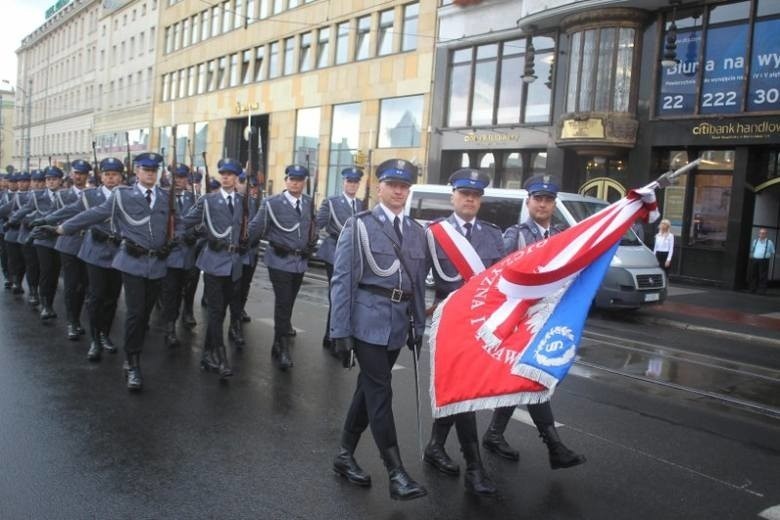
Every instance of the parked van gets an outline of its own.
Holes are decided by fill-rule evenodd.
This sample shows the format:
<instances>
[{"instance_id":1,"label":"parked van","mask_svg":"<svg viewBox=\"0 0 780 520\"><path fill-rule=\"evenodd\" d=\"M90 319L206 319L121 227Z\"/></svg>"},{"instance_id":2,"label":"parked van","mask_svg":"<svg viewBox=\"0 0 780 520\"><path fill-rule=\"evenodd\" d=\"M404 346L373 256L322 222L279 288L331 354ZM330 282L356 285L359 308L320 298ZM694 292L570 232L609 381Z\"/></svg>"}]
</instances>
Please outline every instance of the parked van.
<instances>
[{"instance_id":1,"label":"parked van","mask_svg":"<svg viewBox=\"0 0 780 520\"><path fill-rule=\"evenodd\" d=\"M630 228L622 239L594 301L594 305L601 308L623 309L637 309L643 305L659 303L665 300L667 292L667 283L665 272L659 267L655 256L639 239ZM487 188L483 196L478 218L498 225L503 231L512 225L525 221L528 217L525 201L527 194L526 190ZM452 211L450 199L452 187L443 185L413 185L406 205L405 214L424 225L435 219L448 216ZM552 224L562 230L567 228L595 213L608 205L604 200L575 194L559 192Z\"/></svg>"}]
</instances>

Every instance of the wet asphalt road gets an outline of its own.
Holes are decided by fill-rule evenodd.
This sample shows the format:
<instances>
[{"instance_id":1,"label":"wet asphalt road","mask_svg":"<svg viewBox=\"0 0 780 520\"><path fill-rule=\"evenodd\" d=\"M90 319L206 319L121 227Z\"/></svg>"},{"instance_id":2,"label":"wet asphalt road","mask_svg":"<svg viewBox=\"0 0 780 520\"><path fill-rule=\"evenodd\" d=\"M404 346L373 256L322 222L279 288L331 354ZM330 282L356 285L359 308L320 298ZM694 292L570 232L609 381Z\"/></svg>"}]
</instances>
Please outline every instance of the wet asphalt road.
<instances>
[{"instance_id":1,"label":"wet asphalt road","mask_svg":"<svg viewBox=\"0 0 780 520\"><path fill-rule=\"evenodd\" d=\"M552 400L563 440L590 459L584 466L551 472L543 445L521 412L508 428L507 440L521 451L521 463L510 463L483 453L485 465L501 491L496 499L478 499L463 492L462 478L441 476L419 462L414 411L414 382L410 354L403 352L394 375L395 410L402 456L410 473L429 488L429 497L403 504L389 500L385 473L370 435L366 433L355 456L375 480L372 489L353 488L329 470L346 407L354 387L356 371L346 371L319 347L324 320L325 289L321 283L306 281L295 310L294 323L299 331L293 353L295 368L283 374L270 364L272 296L264 269L258 270L248 309L254 320L244 328L248 344L242 352L230 349L235 375L227 385L198 370L205 315L192 333L179 330L188 347L164 350L160 326L154 318L142 361L146 390L137 396L124 389L121 353L94 365L86 362L87 341L71 342L64 339L64 321L44 326L20 299L1 293L0 396L0 519L52 518L371 518L410 519L457 518L666 519L753 518L780 501L780 423L779 416L718 398L731 390L770 407L778 377L771 369L757 375L765 387L751 388L749 378L761 368L739 359L730 364L708 357L685 364L692 356L619 352L616 341L590 335L582 359ZM692 335L681 340L679 331L639 331L671 349L700 344L710 349L716 340ZM624 325L596 319L587 329L603 336L626 334ZM462 464L454 432L446 444L450 454ZM430 414L426 393L423 397L424 431L429 432ZM727 375L734 365L744 369L733 382ZM489 413L478 414L481 433L489 420ZM122 311L112 337L121 339ZM688 392L689 382L713 393ZM654 384L652 379L676 381L673 385ZM424 353L421 366L426 374L429 361ZM55 306L62 317L61 294Z\"/></svg>"}]
</instances>

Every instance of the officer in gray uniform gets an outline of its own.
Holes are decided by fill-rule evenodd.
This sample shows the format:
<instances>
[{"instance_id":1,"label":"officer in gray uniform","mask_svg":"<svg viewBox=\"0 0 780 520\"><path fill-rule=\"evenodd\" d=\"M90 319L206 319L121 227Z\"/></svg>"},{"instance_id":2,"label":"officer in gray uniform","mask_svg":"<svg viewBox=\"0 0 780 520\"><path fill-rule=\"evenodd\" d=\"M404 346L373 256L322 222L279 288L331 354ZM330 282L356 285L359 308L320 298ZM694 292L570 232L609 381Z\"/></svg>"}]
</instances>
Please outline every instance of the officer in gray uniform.
<instances>
[{"instance_id":1,"label":"officer in gray uniform","mask_svg":"<svg viewBox=\"0 0 780 520\"><path fill-rule=\"evenodd\" d=\"M558 189L557 185L549 175L531 177L525 184L528 195L526 203L530 217L524 222L510 227L504 232L504 246L508 254L560 232L552 224ZM552 469L567 468L587 462L585 457L572 451L562 443L557 431L550 402L528 405L527 409L549 452L549 462ZM515 407L496 408L489 427L484 436L482 442L485 448L508 460L519 460L519 453L508 445L503 435Z\"/></svg>"},{"instance_id":2,"label":"officer in gray uniform","mask_svg":"<svg viewBox=\"0 0 780 520\"><path fill-rule=\"evenodd\" d=\"M60 253L63 276L64 299L68 324L67 339L76 340L86 332L79 322L86 295L88 281L86 264L77 256L83 242L83 232L72 235L59 237L54 248ZM92 167L90 163L82 159L71 161L71 175L72 187L62 191L61 196L66 206L80 200Z\"/></svg>"},{"instance_id":3,"label":"officer in gray uniform","mask_svg":"<svg viewBox=\"0 0 780 520\"><path fill-rule=\"evenodd\" d=\"M258 243L248 244L248 249L242 256L242 273L238 288L234 292L230 305L230 326L228 334L229 339L240 349L245 343L242 327L242 323L252 321L245 311L245 307L254 274L256 270L258 259ZM249 206L248 211L249 220L253 219L257 212L259 197L256 190L254 197L251 191L259 189L256 177L250 177L247 181L247 190L249 194L247 198Z\"/></svg>"},{"instance_id":4,"label":"officer in gray uniform","mask_svg":"<svg viewBox=\"0 0 780 520\"><path fill-rule=\"evenodd\" d=\"M29 192L30 180L29 174L24 172L18 172L9 177L10 188L13 194L9 201L0 208L0 217L7 219L5 226L5 240L8 252L9 262L9 270L12 281L12 294L19 295L24 293L22 285L26 269L22 248L18 241L20 223L10 221L11 214L22 208L27 202L31 192Z\"/></svg>"},{"instance_id":5,"label":"officer in gray uniform","mask_svg":"<svg viewBox=\"0 0 780 520\"><path fill-rule=\"evenodd\" d=\"M31 223L38 213L34 211L21 219L19 231L18 240L21 245L26 267L26 277L28 288L28 302L34 310L40 302L39 297L39 290L40 272L37 254L33 241ZM34 192L45 189L45 176L43 171L35 169L31 173L31 190Z\"/></svg>"},{"instance_id":6,"label":"officer in gray uniform","mask_svg":"<svg viewBox=\"0 0 780 520\"><path fill-rule=\"evenodd\" d=\"M327 235L323 240L317 252L317 256L325 263L326 272L329 285L333 274L333 264L336 245L339 235L346 221L351 217L365 209L363 201L355 197L363 174L363 169L351 167L342 170L341 174L343 179L343 190L342 194L326 198L322 203L316 218L317 229L324 229ZM325 332L322 343L324 349L333 349L329 335L330 325L330 290L329 292L329 309Z\"/></svg>"},{"instance_id":7,"label":"officer in gray uniform","mask_svg":"<svg viewBox=\"0 0 780 520\"><path fill-rule=\"evenodd\" d=\"M268 242L264 257L275 295L274 316L274 340L272 348L272 357L277 360L280 369L286 370L294 365L290 355L290 333L292 329L291 318L294 305L313 246L316 241L313 201L309 195L303 194L304 181L309 175L308 168L294 164L286 167L285 172L286 189L279 194L266 198L250 225L250 244L264 237Z\"/></svg>"},{"instance_id":8,"label":"officer in gray uniform","mask_svg":"<svg viewBox=\"0 0 780 520\"><path fill-rule=\"evenodd\" d=\"M85 263L88 276L87 298L86 302L92 339L87 355L88 360L95 362L100 361L103 350L115 354L117 349L110 338L110 332L117 306L117 302L121 289L121 273L112 267L112 262L118 249L119 238L109 218L89 228L85 234L77 257ZM78 200L36 221L40 225L52 225L65 221L82 212L106 202L111 195L114 188L122 182L124 169L122 161L116 158L105 158L98 164L102 180L101 187L85 189Z\"/></svg>"},{"instance_id":9,"label":"officer in gray uniform","mask_svg":"<svg viewBox=\"0 0 780 520\"><path fill-rule=\"evenodd\" d=\"M7 221L7 219L0 217L0 265L4 278L4 286L6 290L10 290L13 286L11 279L8 262L8 257L7 250L5 246L5 233L4 226ZM6 174L0 173L0 207L10 202L11 198L13 194L9 188L8 177L12 174Z\"/></svg>"},{"instance_id":10,"label":"officer in gray uniform","mask_svg":"<svg viewBox=\"0 0 780 520\"><path fill-rule=\"evenodd\" d=\"M333 470L355 485L368 486L371 480L354 459L354 451L363 431L369 425L389 476L390 498L406 500L425 496L427 491L410 477L402 465L396 434L392 405L391 371L403 346L408 346L419 356L425 324L425 280L429 265L423 228L411 219L404 217L403 211L410 187L417 177L417 168L406 160L392 159L380 164L375 171L379 180L378 203L371 211L362 212L347 221L339 237L334 259L334 271L331 283L331 336L334 350L350 365L352 352L360 367L357 386L345 420L339 452L334 461Z\"/></svg>"},{"instance_id":11,"label":"officer in gray uniform","mask_svg":"<svg viewBox=\"0 0 780 520\"><path fill-rule=\"evenodd\" d=\"M487 269L504 257L504 246L500 227L476 218L484 191L490 182L490 177L478 170L466 168L458 170L451 175L449 181L453 188L452 201L454 211L445 221L466 238ZM475 412L467 412L436 419L433 424L431 438L424 452L424 461L445 474L458 476L459 468L450 458L443 447L450 430L454 423L467 467L464 483L467 490L478 495L488 496L496 494L495 485L487 475L481 462ZM436 241L429 228L426 232L427 245L433 261L436 301L441 301L465 283L455 266L454 262Z\"/></svg>"},{"instance_id":12,"label":"officer in gray uniform","mask_svg":"<svg viewBox=\"0 0 780 520\"><path fill-rule=\"evenodd\" d=\"M197 258L196 265L203 272L204 280L204 289L208 302L208 323L205 346L201 361L201 369L218 372L221 380L233 375L226 352L223 334L223 328L226 311L235 290L238 290L242 272L242 257L247 249L246 244L239 243L242 221L242 209L245 199L235 191L238 176L242 170L241 165L236 159L224 158L217 163L222 182L220 190L202 196L183 218L184 229L191 229L198 225L203 226L207 242Z\"/></svg>"},{"instance_id":13,"label":"officer in gray uniform","mask_svg":"<svg viewBox=\"0 0 780 520\"><path fill-rule=\"evenodd\" d=\"M137 184L129 187L116 187L106 202L81 213L61 224L57 229L58 234L72 234L109 219L122 240L111 266L121 272L125 296L126 314L124 347L127 358L125 369L127 386L130 391L140 391L143 387L140 359L150 315L159 294L161 282L167 271L166 259L170 251L167 229L169 210L167 192L156 185L160 163L164 160L159 154L146 152L134 157Z\"/></svg>"},{"instance_id":14,"label":"officer in gray uniform","mask_svg":"<svg viewBox=\"0 0 780 520\"><path fill-rule=\"evenodd\" d=\"M50 233L40 233L36 231L32 235L34 239L40 270L40 282L39 289L41 304L40 320L46 321L58 317L53 309L53 303L58 286L60 270L60 257L55 248L56 236ZM37 215L36 221L32 222L33 227L37 224L37 220L49 214L66 205L60 188L64 174L61 169L55 166L50 166L44 170L46 189L35 192L30 196L26 205L11 217L11 221L23 218L32 214Z\"/></svg>"},{"instance_id":15,"label":"officer in gray uniform","mask_svg":"<svg viewBox=\"0 0 780 520\"><path fill-rule=\"evenodd\" d=\"M170 254L167 259L167 274L162 283L162 317L165 324L165 332L164 341L167 348L178 346L179 341L176 335L176 322L178 318L184 290L185 281L189 271L195 264L195 248L196 238L193 233L185 234L181 219L195 203L195 198L191 192L187 190L190 173L190 168L184 164L178 162L174 168L173 175L177 221L177 235L182 238L173 246Z\"/></svg>"}]
</instances>

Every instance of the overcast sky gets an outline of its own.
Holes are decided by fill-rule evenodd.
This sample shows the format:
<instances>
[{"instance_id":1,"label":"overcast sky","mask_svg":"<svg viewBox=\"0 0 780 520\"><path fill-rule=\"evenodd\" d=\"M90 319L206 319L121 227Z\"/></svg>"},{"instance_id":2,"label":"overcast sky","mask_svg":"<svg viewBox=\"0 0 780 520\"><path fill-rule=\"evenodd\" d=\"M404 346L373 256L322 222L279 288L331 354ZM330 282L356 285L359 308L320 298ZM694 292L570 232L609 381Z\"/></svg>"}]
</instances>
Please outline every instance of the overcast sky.
<instances>
[{"instance_id":1,"label":"overcast sky","mask_svg":"<svg viewBox=\"0 0 780 520\"><path fill-rule=\"evenodd\" d=\"M19 48L22 39L44 23L46 9L57 2L57 0L3 0L2 16L0 16L0 81L8 80L12 85L16 85L17 63L15 51Z\"/></svg>"}]
</instances>

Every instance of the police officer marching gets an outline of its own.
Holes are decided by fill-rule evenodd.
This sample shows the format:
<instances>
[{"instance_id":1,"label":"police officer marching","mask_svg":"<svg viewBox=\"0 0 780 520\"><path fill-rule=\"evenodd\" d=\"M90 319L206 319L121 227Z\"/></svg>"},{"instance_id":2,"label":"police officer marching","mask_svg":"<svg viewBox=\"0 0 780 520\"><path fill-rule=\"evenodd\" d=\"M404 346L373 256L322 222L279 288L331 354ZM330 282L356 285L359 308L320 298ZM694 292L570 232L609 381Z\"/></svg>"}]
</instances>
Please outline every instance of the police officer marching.
<instances>
[{"instance_id":1,"label":"police officer marching","mask_svg":"<svg viewBox=\"0 0 780 520\"><path fill-rule=\"evenodd\" d=\"M18 237L25 263L25 275L28 287L28 303L35 310L40 302L39 297L39 292L40 270L37 256L37 252L33 243L31 223L38 213L34 211L20 220L20 225ZM35 169L31 173L31 191L36 191L45 189L45 176L43 171Z\"/></svg>"},{"instance_id":2,"label":"police officer marching","mask_svg":"<svg viewBox=\"0 0 780 520\"><path fill-rule=\"evenodd\" d=\"M504 246L500 228L477 218L484 189L490 184L490 177L477 170L466 168L456 171L450 177L449 182L453 188L451 200L454 211L449 217L438 222L441 230L447 233L458 233L466 239L460 242L450 241L455 247L443 247L436 239L431 226L425 232L433 264L433 273L435 284L435 298L438 303L465 283L464 275L459 272L455 265L461 265L464 258L477 256L486 269L504 257ZM487 475L481 462L475 412L467 412L436 419L433 424L431 437L424 453L424 461L446 475L458 475L459 467L450 459L444 447L449 431L454 423L466 465L464 483L467 490L478 495L488 496L496 494L496 487Z\"/></svg>"},{"instance_id":3,"label":"police officer marching","mask_svg":"<svg viewBox=\"0 0 780 520\"><path fill-rule=\"evenodd\" d=\"M11 288L12 294L19 295L25 293L22 285L26 269L22 247L18 240L20 226L20 222L12 222L10 218L13 213L25 206L31 194L29 190L30 184L30 175L24 171L9 175L9 188L12 193L9 201L0 207L0 217L7 220L4 225L5 233L4 238L7 250L10 277L12 282Z\"/></svg>"},{"instance_id":4,"label":"police officer marching","mask_svg":"<svg viewBox=\"0 0 780 520\"><path fill-rule=\"evenodd\" d=\"M201 364L203 370L218 372L221 380L233 375L225 348L223 328L226 311L235 291L240 289L240 282L242 271L242 256L246 250L246 244L240 242L242 221L242 206L246 199L235 192L238 177L242 170L240 162L230 158L224 158L218 162L218 171L221 176L221 188L200 198L183 218L183 223L186 230L202 224L206 235L206 245L199 254L195 265L204 273L204 290L208 303L208 322L206 338Z\"/></svg>"},{"instance_id":5,"label":"police officer marching","mask_svg":"<svg viewBox=\"0 0 780 520\"><path fill-rule=\"evenodd\" d=\"M357 386L344 423L340 449L334 461L333 470L355 485L368 486L371 482L370 476L355 462L354 453L362 432L369 426L388 472L390 498L406 500L425 496L428 491L409 476L401 462L392 407L391 370L404 344L413 349L414 355L419 355L425 324L425 278L429 267L423 227L402 214L411 186L417 178L417 168L406 160L391 159L380 164L375 171L379 180L378 203L371 211L365 211L348 220L339 237L334 258L334 271L331 283L331 322L330 334L335 352L346 361L345 366L351 366L350 358L353 351L360 368Z\"/></svg>"},{"instance_id":6,"label":"police officer marching","mask_svg":"<svg viewBox=\"0 0 780 520\"><path fill-rule=\"evenodd\" d=\"M559 232L552 224L558 187L549 175L531 177L525 185L528 195L526 201L529 217L525 222L511 226L504 232L504 247L507 254L516 251ZM585 456L575 453L563 444L557 431L550 402L527 405L527 409L549 453L549 462L552 469L566 468L586 463ZM508 444L503 435L515 408L515 406L499 408L495 410L490 424L482 440L483 446L490 451L506 459L515 461L519 460L519 453Z\"/></svg>"},{"instance_id":7,"label":"police officer marching","mask_svg":"<svg viewBox=\"0 0 780 520\"><path fill-rule=\"evenodd\" d=\"M166 273L166 259L170 251L170 238L167 233L169 210L166 191L156 186L159 168L163 158L157 153L142 153L135 157L136 185L115 188L108 200L102 204L89 209L62 223L57 229L58 234L72 234L109 219L121 238L121 245L111 265L121 272L125 296L126 314L124 347L127 359L125 366L126 383L129 390L140 391L144 387L140 359L150 315L159 294L161 282Z\"/></svg>"},{"instance_id":8,"label":"police officer marching","mask_svg":"<svg viewBox=\"0 0 780 520\"><path fill-rule=\"evenodd\" d=\"M6 218L0 217L0 265L4 279L4 286L6 290L12 289L12 283L9 268L7 250L5 244L5 231L4 226L7 221ZM6 174L0 173L0 207L10 202L12 195L9 185L8 178L11 174Z\"/></svg>"},{"instance_id":9,"label":"police officer marching","mask_svg":"<svg viewBox=\"0 0 780 520\"><path fill-rule=\"evenodd\" d=\"M343 181L342 194L326 198L322 203L316 217L317 228L326 230L327 235L323 240L317 252L317 256L325 263L326 273L329 286L333 273L334 255L337 241L345 222L351 217L365 209L363 201L359 200L356 196L364 170L359 168L351 167L342 170L341 174ZM329 292L329 306L325 332L322 340L323 348L331 350L332 346L329 334L330 326L330 290Z\"/></svg>"},{"instance_id":10,"label":"police officer marching","mask_svg":"<svg viewBox=\"0 0 780 520\"><path fill-rule=\"evenodd\" d=\"M177 236L181 237L172 247L171 251L166 260L167 268L167 274L162 283L161 293L162 307L162 318L165 324L164 344L169 348L178 346L179 342L176 333L176 322L178 318L187 277L190 271L195 265L195 250L196 238L193 233L188 234L184 232L182 217L186 214L195 203L195 196L187 189L190 173L190 168L184 164L178 162L173 169L173 188L175 192L175 200L177 219Z\"/></svg>"},{"instance_id":11,"label":"police officer marching","mask_svg":"<svg viewBox=\"0 0 780 520\"><path fill-rule=\"evenodd\" d=\"M264 238L269 242L263 258L274 290L274 337L271 354L282 371L293 366L290 350L290 337L295 334L291 322L293 307L307 267L311 251L314 226L313 215L313 198L303 193L305 181L310 171L304 166L293 164L285 168L285 190L279 194L266 198L250 225L250 242Z\"/></svg>"}]
</instances>

